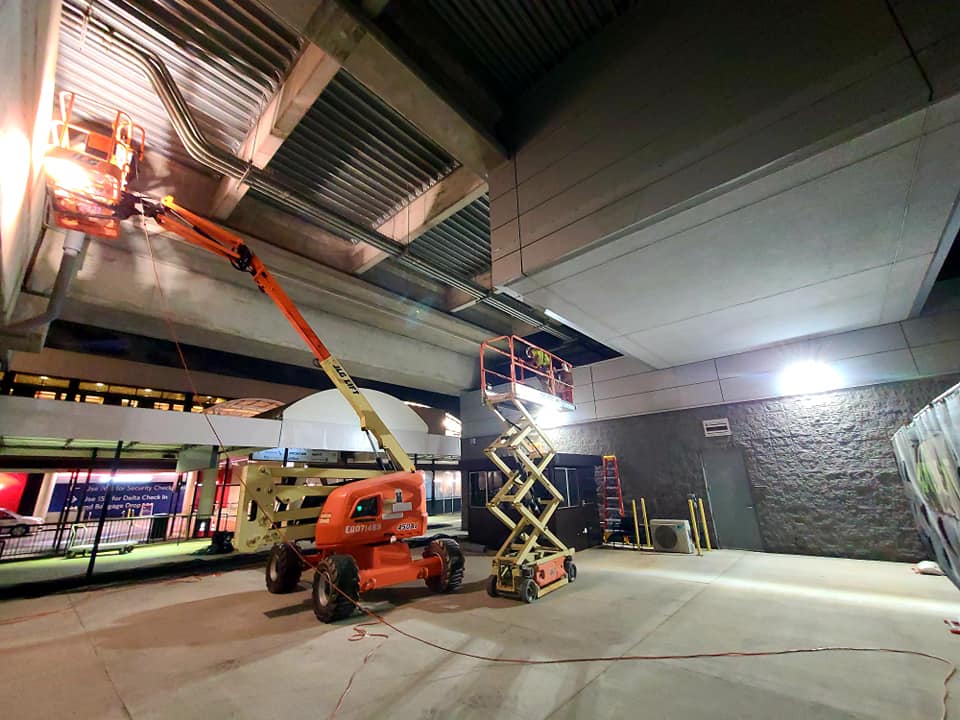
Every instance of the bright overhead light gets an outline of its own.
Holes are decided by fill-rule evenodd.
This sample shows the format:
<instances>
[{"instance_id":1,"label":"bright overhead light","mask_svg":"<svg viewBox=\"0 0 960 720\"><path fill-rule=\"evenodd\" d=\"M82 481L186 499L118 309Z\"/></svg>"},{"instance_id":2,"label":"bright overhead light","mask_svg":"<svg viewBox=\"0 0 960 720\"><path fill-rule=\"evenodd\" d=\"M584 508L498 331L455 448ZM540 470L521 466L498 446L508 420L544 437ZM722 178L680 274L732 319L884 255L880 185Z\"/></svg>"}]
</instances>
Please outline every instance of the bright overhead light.
<instances>
[{"instance_id":1,"label":"bright overhead light","mask_svg":"<svg viewBox=\"0 0 960 720\"><path fill-rule=\"evenodd\" d=\"M779 379L779 390L784 395L811 394L836 389L842 385L842 379L839 373L832 367L826 363L815 361L800 361L790 365L781 372Z\"/></svg>"},{"instance_id":2,"label":"bright overhead light","mask_svg":"<svg viewBox=\"0 0 960 720\"><path fill-rule=\"evenodd\" d=\"M561 424L562 414L558 408L552 405L545 405L536 413L535 418L536 424L543 428L550 428L555 427Z\"/></svg>"},{"instance_id":3,"label":"bright overhead light","mask_svg":"<svg viewBox=\"0 0 960 720\"><path fill-rule=\"evenodd\" d=\"M53 156L47 156L44 161L44 171L54 186L67 192L91 194L91 177L85 168L68 158Z\"/></svg>"}]
</instances>

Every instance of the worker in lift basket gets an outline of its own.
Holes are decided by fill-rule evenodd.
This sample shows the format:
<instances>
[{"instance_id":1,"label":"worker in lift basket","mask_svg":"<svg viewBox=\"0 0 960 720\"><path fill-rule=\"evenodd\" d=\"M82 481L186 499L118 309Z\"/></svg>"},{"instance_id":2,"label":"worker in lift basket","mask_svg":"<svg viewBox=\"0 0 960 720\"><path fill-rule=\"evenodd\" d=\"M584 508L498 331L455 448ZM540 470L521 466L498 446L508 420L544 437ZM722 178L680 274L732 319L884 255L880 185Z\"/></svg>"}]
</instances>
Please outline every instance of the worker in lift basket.
<instances>
[{"instance_id":1,"label":"worker in lift basket","mask_svg":"<svg viewBox=\"0 0 960 720\"><path fill-rule=\"evenodd\" d=\"M536 348L528 346L526 350L526 356L531 366L537 371L536 376L544 393L553 394L553 389L551 383L552 358L546 351Z\"/></svg>"},{"instance_id":2,"label":"worker in lift basket","mask_svg":"<svg viewBox=\"0 0 960 720\"><path fill-rule=\"evenodd\" d=\"M556 370L557 386L557 393L565 402L573 403L573 382L572 367L567 361L560 361L560 367Z\"/></svg>"}]
</instances>

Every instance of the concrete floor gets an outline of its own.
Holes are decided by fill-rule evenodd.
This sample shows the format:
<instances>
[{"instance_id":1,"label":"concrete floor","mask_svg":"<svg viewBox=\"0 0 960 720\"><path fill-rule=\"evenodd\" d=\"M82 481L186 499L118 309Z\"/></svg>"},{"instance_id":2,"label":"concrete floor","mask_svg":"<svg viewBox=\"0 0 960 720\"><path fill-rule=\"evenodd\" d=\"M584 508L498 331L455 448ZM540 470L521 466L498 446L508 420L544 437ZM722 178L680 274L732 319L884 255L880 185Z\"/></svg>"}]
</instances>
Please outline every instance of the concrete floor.
<instances>
[{"instance_id":1,"label":"concrete floor","mask_svg":"<svg viewBox=\"0 0 960 720\"><path fill-rule=\"evenodd\" d=\"M260 571L240 570L217 576L139 585L0 604L0 698L17 719L61 717L92 718L327 718L353 673L361 668L336 718L692 718L938 718L944 666L921 658L874 654L819 654L781 657L602 663L539 667L493 664L449 655L388 632L391 638L348 642L355 621L329 626L315 622L306 592L278 597L265 592ZM369 594L367 604L406 630L454 648L503 657L541 658L630 653L658 654L839 645L887 646L922 650L960 661L960 637L948 634L942 619L960 614L960 594L943 578L918 576L900 564L717 551L703 558L593 549L578 555L578 582L531 605L487 597L481 586L489 568L487 557L469 556L465 587L452 596L430 596L422 586L404 586ZM950 714L960 718L960 700L953 699ZM364 666L363 657L381 641L382 645Z\"/></svg>"}]
</instances>

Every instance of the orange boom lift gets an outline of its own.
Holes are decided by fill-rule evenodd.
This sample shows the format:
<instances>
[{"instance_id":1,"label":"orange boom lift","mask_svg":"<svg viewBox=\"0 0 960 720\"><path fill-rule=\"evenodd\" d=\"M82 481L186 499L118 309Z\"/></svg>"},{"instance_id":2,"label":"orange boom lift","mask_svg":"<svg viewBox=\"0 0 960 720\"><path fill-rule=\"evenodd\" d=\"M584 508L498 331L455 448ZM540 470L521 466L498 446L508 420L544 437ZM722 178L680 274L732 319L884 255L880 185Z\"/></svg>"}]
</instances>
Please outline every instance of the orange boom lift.
<instances>
[{"instance_id":1,"label":"orange boom lift","mask_svg":"<svg viewBox=\"0 0 960 720\"><path fill-rule=\"evenodd\" d=\"M127 180L144 150L144 133L125 113L115 110L111 134L97 133L70 122L77 96L65 92L60 97L61 119L54 122L53 144L46 156L45 167L56 225L111 239L119 237L119 222L137 213L153 219L163 230L227 260L235 269L250 274L254 282L276 305L315 356L315 364L322 369L358 415L362 429L374 439L392 467L381 474L335 486L299 487L296 499L319 499L319 506L288 509L291 489L274 488L273 483L252 483L247 489L260 515L259 522L273 546L266 571L267 589L276 594L296 589L303 569L316 568L313 580L314 611L320 620L328 622L351 615L360 592L420 579L434 592L451 592L462 583L464 560L457 542L448 539L434 540L417 560L404 540L423 535L428 527L423 476L342 365L325 346L269 270L241 238L176 204L169 195L160 201L126 191ZM316 516L314 535L315 550L305 553L289 541L304 538L302 522Z\"/></svg>"}]
</instances>

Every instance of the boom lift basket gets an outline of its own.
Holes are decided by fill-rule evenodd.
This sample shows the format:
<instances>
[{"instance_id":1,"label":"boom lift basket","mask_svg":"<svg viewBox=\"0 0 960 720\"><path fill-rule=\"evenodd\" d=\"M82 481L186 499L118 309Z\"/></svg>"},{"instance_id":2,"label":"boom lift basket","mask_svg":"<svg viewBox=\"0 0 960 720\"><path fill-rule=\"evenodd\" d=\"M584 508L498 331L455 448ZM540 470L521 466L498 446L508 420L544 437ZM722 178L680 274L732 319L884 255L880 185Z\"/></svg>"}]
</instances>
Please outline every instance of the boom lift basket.
<instances>
[{"instance_id":1,"label":"boom lift basket","mask_svg":"<svg viewBox=\"0 0 960 720\"><path fill-rule=\"evenodd\" d=\"M145 131L124 112L75 93L63 91L59 95L59 117L51 124L51 146L45 155L44 168L53 211L55 224L68 230L75 230L110 239L119 238L120 220L115 211L122 199L129 179L134 176L145 146ZM76 120L75 113L85 116L104 111L113 116L109 133L100 124L86 119Z\"/></svg>"}]
</instances>

